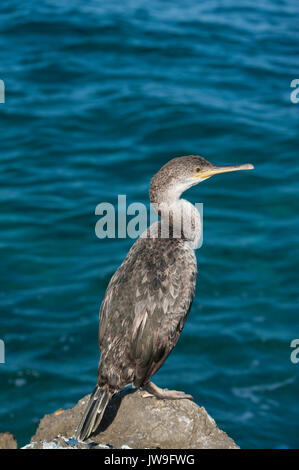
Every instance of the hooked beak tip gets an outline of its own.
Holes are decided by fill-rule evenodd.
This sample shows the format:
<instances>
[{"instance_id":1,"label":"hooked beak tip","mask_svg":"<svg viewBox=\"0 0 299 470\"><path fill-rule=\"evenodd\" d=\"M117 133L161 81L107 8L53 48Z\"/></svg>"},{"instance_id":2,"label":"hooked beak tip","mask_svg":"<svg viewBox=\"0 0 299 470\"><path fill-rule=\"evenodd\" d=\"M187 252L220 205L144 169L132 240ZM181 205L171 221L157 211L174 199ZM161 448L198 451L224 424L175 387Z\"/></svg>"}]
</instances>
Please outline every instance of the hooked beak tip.
<instances>
[{"instance_id":1,"label":"hooked beak tip","mask_svg":"<svg viewBox=\"0 0 299 470\"><path fill-rule=\"evenodd\" d=\"M206 170L204 170L197 175L203 178L203 179L208 178L216 174L221 174L221 173L237 171L242 170L251 170L255 167L251 164L243 164L243 165L221 166L216 166Z\"/></svg>"}]
</instances>

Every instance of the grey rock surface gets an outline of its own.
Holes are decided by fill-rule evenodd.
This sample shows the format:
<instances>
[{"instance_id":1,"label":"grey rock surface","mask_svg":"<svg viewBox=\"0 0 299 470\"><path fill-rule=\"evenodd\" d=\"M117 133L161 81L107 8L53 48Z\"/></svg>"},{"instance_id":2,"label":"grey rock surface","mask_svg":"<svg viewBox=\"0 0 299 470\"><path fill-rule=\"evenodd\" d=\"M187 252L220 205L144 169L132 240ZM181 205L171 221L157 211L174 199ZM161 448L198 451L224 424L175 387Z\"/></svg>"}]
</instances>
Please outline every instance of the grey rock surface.
<instances>
[{"instance_id":1,"label":"grey rock surface","mask_svg":"<svg viewBox=\"0 0 299 470\"><path fill-rule=\"evenodd\" d=\"M214 420L203 407L200 407L190 400L159 400L153 397L144 397L144 392L140 391L126 390L113 397L107 408L102 422L96 434L83 443L75 441L73 436L83 414L89 395L80 400L74 408L65 410L59 410L50 415L45 415L41 421L35 434L31 440L31 444L24 448L59 448L63 447L80 448L128 448L201 449L222 448L237 449L237 445L227 434L218 428Z\"/></svg>"},{"instance_id":2,"label":"grey rock surface","mask_svg":"<svg viewBox=\"0 0 299 470\"><path fill-rule=\"evenodd\" d=\"M8 432L4 432L6 433L0 433L0 449L16 449L17 447L17 442L15 436Z\"/></svg>"}]
</instances>

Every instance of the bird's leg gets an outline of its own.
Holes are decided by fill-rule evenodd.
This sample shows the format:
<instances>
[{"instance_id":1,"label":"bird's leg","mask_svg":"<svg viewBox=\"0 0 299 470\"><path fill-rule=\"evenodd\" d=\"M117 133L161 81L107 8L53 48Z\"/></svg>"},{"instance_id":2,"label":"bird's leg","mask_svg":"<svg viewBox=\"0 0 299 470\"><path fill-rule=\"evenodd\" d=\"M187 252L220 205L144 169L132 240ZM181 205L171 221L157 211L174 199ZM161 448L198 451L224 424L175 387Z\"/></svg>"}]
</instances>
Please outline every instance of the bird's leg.
<instances>
[{"instance_id":1,"label":"bird's leg","mask_svg":"<svg viewBox=\"0 0 299 470\"><path fill-rule=\"evenodd\" d=\"M148 382L141 387L146 393L142 396L145 397L149 397L154 396L159 399L188 399L193 401L194 399L192 395L186 394L184 392L173 390L163 389L157 386L152 382Z\"/></svg>"}]
</instances>

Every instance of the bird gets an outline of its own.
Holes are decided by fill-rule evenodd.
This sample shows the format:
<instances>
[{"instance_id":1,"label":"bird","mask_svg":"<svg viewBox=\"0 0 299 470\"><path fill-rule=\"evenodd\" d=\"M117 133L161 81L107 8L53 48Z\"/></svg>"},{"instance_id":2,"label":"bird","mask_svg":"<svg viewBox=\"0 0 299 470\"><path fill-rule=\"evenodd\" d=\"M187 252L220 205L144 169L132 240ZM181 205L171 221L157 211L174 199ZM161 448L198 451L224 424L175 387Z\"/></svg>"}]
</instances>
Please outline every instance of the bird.
<instances>
[{"instance_id":1,"label":"bird","mask_svg":"<svg viewBox=\"0 0 299 470\"><path fill-rule=\"evenodd\" d=\"M216 174L241 170L249 170L255 168L250 164L227 166L216 166L199 155L189 155L171 159L151 178L149 195L150 201L160 218L144 231L133 244L126 257L110 280L100 308L99 337L100 358L97 377L97 382L75 434L78 439L83 441L91 436L98 428L110 399L125 387L130 385L143 391L145 397L151 396L160 399L194 399L191 395L178 391L160 388L151 381L152 376L159 370L175 346L181 333L191 308L195 292L197 272L197 263L195 251L200 242L202 225L200 214L195 206L181 197L186 190Z\"/></svg>"}]
</instances>

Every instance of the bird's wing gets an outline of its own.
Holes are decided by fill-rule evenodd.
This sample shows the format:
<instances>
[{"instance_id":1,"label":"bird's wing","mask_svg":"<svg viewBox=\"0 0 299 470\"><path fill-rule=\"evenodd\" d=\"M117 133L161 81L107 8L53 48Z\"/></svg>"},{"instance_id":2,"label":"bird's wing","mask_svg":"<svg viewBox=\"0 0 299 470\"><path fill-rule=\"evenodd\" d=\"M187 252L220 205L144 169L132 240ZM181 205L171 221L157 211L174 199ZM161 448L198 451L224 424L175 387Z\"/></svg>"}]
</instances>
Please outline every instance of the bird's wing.
<instances>
[{"instance_id":1,"label":"bird's wing","mask_svg":"<svg viewBox=\"0 0 299 470\"><path fill-rule=\"evenodd\" d=\"M131 368L134 372L134 383L138 386L147 381L161 366L175 345L186 320L193 299L196 275L196 262L193 250L187 248L182 240L176 239L140 239L134 244L123 263L111 279L101 308L99 343L103 358L102 365L102 370L106 370L105 363L110 363L109 368L110 374L115 374L112 362L117 364L117 372Z\"/></svg>"}]
</instances>

